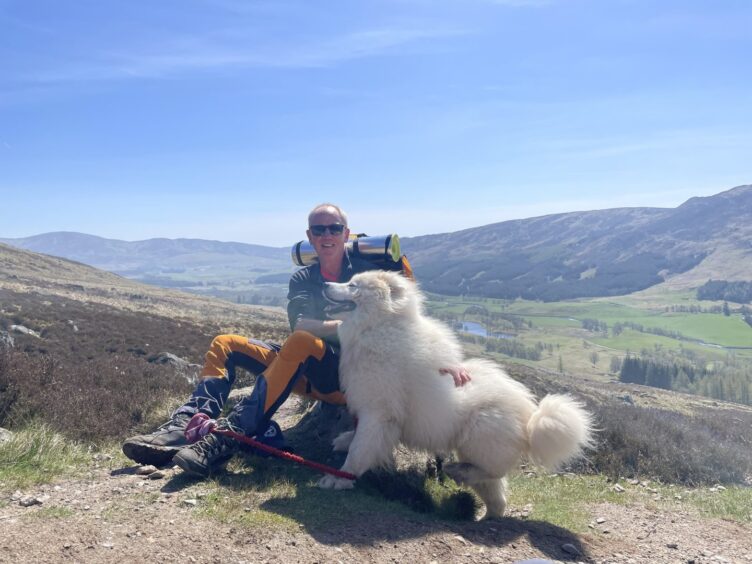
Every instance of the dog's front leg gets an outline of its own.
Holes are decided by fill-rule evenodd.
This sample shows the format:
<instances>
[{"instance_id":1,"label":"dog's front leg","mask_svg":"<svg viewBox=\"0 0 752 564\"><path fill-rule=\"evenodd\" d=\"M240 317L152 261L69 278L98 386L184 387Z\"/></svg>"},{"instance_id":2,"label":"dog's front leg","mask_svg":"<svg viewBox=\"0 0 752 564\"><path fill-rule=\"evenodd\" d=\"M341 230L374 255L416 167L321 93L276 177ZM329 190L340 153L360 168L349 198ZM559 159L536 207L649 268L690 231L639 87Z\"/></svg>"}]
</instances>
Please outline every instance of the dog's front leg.
<instances>
[{"instance_id":1,"label":"dog's front leg","mask_svg":"<svg viewBox=\"0 0 752 564\"><path fill-rule=\"evenodd\" d=\"M352 474L358 477L371 468L389 465L393 458L393 451L399 441L399 428L395 422L385 422L373 417L361 417L348 451L348 455L341 470ZM338 489L353 488L353 481L325 474L318 482L319 487L327 489Z\"/></svg>"}]
</instances>

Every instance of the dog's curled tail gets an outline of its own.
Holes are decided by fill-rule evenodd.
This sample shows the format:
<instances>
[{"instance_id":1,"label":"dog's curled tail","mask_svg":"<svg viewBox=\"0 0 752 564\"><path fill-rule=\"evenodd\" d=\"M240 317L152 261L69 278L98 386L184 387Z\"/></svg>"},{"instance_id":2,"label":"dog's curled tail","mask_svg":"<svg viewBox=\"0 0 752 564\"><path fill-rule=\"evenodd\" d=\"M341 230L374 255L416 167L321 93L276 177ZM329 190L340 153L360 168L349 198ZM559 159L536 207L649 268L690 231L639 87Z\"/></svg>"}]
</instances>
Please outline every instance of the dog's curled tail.
<instances>
[{"instance_id":1,"label":"dog's curled tail","mask_svg":"<svg viewBox=\"0 0 752 564\"><path fill-rule=\"evenodd\" d=\"M578 456L584 448L592 447L594 443L593 435L592 416L584 409L582 404L567 395L558 395L552 394L543 398L528 422L527 426L530 455L534 462L546 468L553 470L565 462Z\"/></svg>"}]
</instances>

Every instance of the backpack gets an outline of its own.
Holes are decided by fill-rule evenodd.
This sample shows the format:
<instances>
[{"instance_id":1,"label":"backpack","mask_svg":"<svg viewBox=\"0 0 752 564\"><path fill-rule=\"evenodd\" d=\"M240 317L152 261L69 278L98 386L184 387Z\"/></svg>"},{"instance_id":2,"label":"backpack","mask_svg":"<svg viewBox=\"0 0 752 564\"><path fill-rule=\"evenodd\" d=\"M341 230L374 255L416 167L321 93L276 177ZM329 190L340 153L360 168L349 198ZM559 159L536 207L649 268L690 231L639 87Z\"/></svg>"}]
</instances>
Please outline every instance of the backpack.
<instances>
[{"instance_id":1,"label":"backpack","mask_svg":"<svg viewBox=\"0 0 752 564\"><path fill-rule=\"evenodd\" d=\"M412 268L406 256L402 254L398 234L393 234L369 237L365 234L351 235L346 245L348 253L378 265L380 269L385 270L400 272L406 277L413 280L414 276ZM319 260L313 247L306 239L293 245L291 251L291 257L294 264L301 267L311 265Z\"/></svg>"}]
</instances>

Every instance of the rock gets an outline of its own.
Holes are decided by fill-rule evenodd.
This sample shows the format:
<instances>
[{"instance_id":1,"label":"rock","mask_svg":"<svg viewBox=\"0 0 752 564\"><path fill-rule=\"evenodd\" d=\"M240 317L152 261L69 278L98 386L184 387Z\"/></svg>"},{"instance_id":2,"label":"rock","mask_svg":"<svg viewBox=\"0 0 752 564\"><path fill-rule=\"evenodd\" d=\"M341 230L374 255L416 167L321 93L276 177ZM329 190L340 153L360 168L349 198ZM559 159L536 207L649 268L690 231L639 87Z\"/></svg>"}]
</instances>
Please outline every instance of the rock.
<instances>
[{"instance_id":1,"label":"rock","mask_svg":"<svg viewBox=\"0 0 752 564\"><path fill-rule=\"evenodd\" d=\"M192 506L196 506L197 504L197 500L195 499L186 499L182 501L185 505Z\"/></svg>"},{"instance_id":2,"label":"rock","mask_svg":"<svg viewBox=\"0 0 752 564\"><path fill-rule=\"evenodd\" d=\"M673 542L669 543L666 544L667 548L672 549L678 549L678 544Z\"/></svg>"},{"instance_id":3,"label":"rock","mask_svg":"<svg viewBox=\"0 0 752 564\"><path fill-rule=\"evenodd\" d=\"M146 477L149 479L155 480L164 478L166 476L165 472L161 471L162 470L158 470L156 471L151 473Z\"/></svg>"},{"instance_id":4,"label":"rock","mask_svg":"<svg viewBox=\"0 0 752 564\"><path fill-rule=\"evenodd\" d=\"M148 362L156 364L169 365L173 367L176 373L186 379L190 385L194 385L198 382L201 365L192 363L172 353L166 352L161 352L148 358Z\"/></svg>"},{"instance_id":5,"label":"rock","mask_svg":"<svg viewBox=\"0 0 752 564\"><path fill-rule=\"evenodd\" d=\"M0 443L2 443L11 439L13 435L14 434L10 431L6 429L0 427Z\"/></svg>"},{"instance_id":6,"label":"rock","mask_svg":"<svg viewBox=\"0 0 752 564\"><path fill-rule=\"evenodd\" d=\"M572 555L579 555L581 554L579 549L574 545L570 543L566 543L561 546L561 549L566 553Z\"/></svg>"},{"instance_id":7,"label":"rock","mask_svg":"<svg viewBox=\"0 0 752 564\"><path fill-rule=\"evenodd\" d=\"M0 349L6 348L9 349L14 347L14 340L12 336L6 331L0 329Z\"/></svg>"},{"instance_id":8,"label":"rock","mask_svg":"<svg viewBox=\"0 0 752 564\"><path fill-rule=\"evenodd\" d=\"M598 524L602 524L606 522L606 519L602 517L598 517L596 520L597 525Z\"/></svg>"},{"instance_id":9,"label":"rock","mask_svg":"<svg viewBox=\"0 0 752 564\"><path fill-rule=\"evenodd\" d=\"M27 335L32 336L36 338L41 338L41 334L22 325L11 325L9 329L14 332Z\"/></svg>"},{"instance_id":10,"label":"rock","mask_svg":"<svg viewBox=\"0 0 752 564\"><path fill-rule=\"evenodd\" d=\"M626 491L624 487L618 484L615 484L612 489L614 491L618 493L622 493Z\"/></svg>"},{"instance_id":11,"label":"rock","mask_svg":"<svg viewBox=\"0 0 752 564\"><path fill-rule=\"evenodd\" d=\"M22 496L18 501L19 505L23 507L29 507L35 505L42 505L42 499L32 496Z\"/></svg>"},{"instance_id":12,"label":"rock","mask_svg":"<svg viewBox=\"0 0 752 564\"><path fill-rule=\"evenodd\" d=\"M151 465L147 465L143 466L141 466L135 470L137 475L147 476L155 472L157 472L157 468L155 466Z\"/></svg>"}]
</instances>

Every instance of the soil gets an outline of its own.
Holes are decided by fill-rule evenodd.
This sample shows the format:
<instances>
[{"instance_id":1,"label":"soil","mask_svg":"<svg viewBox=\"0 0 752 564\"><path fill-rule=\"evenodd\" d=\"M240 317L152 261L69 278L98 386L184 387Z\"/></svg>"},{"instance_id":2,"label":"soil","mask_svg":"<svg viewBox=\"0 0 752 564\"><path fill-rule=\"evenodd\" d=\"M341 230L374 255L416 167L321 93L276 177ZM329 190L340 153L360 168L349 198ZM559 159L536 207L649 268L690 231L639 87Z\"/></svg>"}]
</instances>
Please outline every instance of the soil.
<instances>
[{"instance_id":1,"label":"soil","mask_svg":"<svg viewBox=\"0 0 752 564\"><path fill-rule=\"evenodd\" d=\"M526 518L524 508L509 507L505 519L474 522L444 521L406 518L404 513L374 520L365 511L359 521L328 527L317 525L315 517L300 519L298 531L280 527L259 527L249 530L199 515L206 485L173 478L181 474L178 468L164 469L164 478L154 479L137 474L138 465L116 468L102 455L94 455L87 477L63 479L0 499L0 562L193 562L204 563L307 562L511 563L535 558L555 562L638 563L752 563L752 526L723 520L703 518L694 513L605 503L589 509L598 517L586 534L579 535L548 523ZM277 413L284 429L295 420L301 428L300 407L294 397ZM38 498L42 503L25 507L20 504L23 497Z\"/></svg>"},{"instance_id":2,"label":"soil","mask_svg":"<svg viewBox=\"0 0 752 564\"><path fill-rule=\"evenodd\" d=\"M302 523L299 531L266 529L246 530L196 517L194 504L201 504L201 482L178 491L170 491L168 479L153 480L135 474L135 467L114 470L93 467L87 479L65 480L22 493L42 498L42 504L23 508L16 499L0 509L0 561L5 562L387 562L487 562L507 563L536 558L555 561L661 563L752 562L752 528L731 522L703 519L685 512L668 513L641 508L604 504L596 508L600 523L581 537L545 523L512 516L500 520L470 523L429 523L397 517L372 523L364 513L362 521L324 530ZM56 519L55 510L66 514Z\"/></svg>"}]
</instances>

